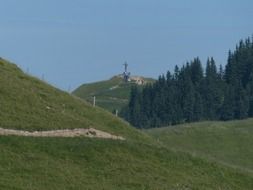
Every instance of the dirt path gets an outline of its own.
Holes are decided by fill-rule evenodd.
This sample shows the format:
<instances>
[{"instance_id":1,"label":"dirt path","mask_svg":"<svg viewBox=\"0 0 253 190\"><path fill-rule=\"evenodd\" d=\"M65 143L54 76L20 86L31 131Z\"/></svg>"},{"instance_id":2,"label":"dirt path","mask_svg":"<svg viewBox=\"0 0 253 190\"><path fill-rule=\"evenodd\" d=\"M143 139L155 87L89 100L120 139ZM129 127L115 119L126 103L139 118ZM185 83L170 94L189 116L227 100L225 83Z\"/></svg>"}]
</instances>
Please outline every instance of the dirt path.
<instances>
[{"instance_id":1,"label":"dirt path","mask_svg":"<svg viewBox=\"0 0 253 190\"><path fill-rule=\"evenodd\" d=\"M121 140L125 140L123 137L119 136L113 135L109 133L94 129L95 128L81 129L64 129L60 130L40 131L36 131L32 132L21 130L8 129L0 128L0 135L5 136L13 135L16 136L23 136L42 137L77 137L84 136L82 137L101 138L110 139Z\"/></svg>"}]
</instances>

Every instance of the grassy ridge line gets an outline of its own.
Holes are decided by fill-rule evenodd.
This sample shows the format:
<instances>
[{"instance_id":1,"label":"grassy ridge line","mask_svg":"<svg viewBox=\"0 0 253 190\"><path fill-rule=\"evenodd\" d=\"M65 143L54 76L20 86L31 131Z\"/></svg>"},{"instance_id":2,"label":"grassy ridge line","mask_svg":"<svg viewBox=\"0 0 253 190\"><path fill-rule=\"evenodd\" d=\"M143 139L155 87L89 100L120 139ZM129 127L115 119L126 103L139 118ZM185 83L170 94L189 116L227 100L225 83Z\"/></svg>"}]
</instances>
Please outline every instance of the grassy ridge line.
<instances>
[{"instance_id":1,"label":"grassy ridge line","mask_svg":"<svg viewBox=\"0 0 253 190\"><path fill-rule=\"evenodd\" d=\"M194 158L185 153L174 153L165 148L126 141L119 141L95 139L79 138L68 139L64 138L59 138L55 139L51 138L0 137L0 170L1 174L0 181L0 189L18 189L22 190L33 189L39 190L76 189L116 190L117 189L128 190L151 189L166 190L171 189L175 190L190 189L197 189L201 190L210 189L253 189L253 178L245 174L239 173L234 170L214 164L198 158Z\"/></svg>"},{"instance_id":2,"label":"grassy ridge line","mask_svg":"<svg viewBox=\"0 0 253 190\"><path fill-rule=\"evenodd\" d=\"M108 80L93 83L85 84L82 85L75 90L74 89L73 94L91 103L93 102L93 96L96 96L96 99L97 105L111 112L112 112L117 109L119 111L125 106L127 105L129 98L131 90L131 87L136 84L135 82L131 82L125 83L122 78L123 77L117 76L115 76ZM152 83L156 80L149 78L142 78L148 83ZM137 85L141 88L142 86Z\"/></svg>"},{"instance_id":3,"label":"grassy ridge line","mask_svg":"<svg viewBox=\"0 0 253 190\"><path fill-rule=\"evenodd\" d=\"M129 96L130 94L131 86L135 84L129 83L125 83L122 78L116 76L108 80L92 83L82 85L75 90L74 89L73 94L91 103L93 102L93 96L96 96L96 101L97 105L111 112L112 112L116 109L120 111L123 107L127 105Z\"/></svg>"},{"instance_id":4,"label":"grassy ridge line","mask_svg":"<svg viewBox=\"0 0 253 190\"><path fill-rule=\"evenodd\" d=\"M0 119L0 127L8 129L21 129L30 131L39 130L65 129L82 128L93 128L107 132L116 135L124 136L127 139L141 139L144 141L149 138L130 126L129 124L98 107L94 108L88 103L67 93L55 88L36 78L23 73L16 65L12 64L5 60L0 59Z\"/></svg>"},{"instance_id":5,"label":"grassy ridge line","mask_svg":"<svg viewBox=\"0 0 253 190\"><path fill-rule=\"evenodd\" d=\"M253 119L249 119L240 121L218 122L204 122L188 124L178 126L168 127L156 129L147 130L146 133L154 137L158 141L169 149L172 149L176 151L180 151L187 152L194 156L199 157L205 158L209 160L218 162L224 165L245 171L252 174L253 168L253 152L252 148L253 140Z\"/></svg>"}]
</instances>

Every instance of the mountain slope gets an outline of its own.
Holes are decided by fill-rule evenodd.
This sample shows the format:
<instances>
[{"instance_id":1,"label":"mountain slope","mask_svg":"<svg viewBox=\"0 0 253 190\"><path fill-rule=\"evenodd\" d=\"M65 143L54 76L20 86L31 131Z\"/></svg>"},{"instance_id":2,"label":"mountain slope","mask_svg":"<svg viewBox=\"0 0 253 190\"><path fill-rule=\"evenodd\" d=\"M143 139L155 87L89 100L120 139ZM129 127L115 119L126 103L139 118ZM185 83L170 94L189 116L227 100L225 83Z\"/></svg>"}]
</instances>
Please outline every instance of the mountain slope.
<instances>
[{"instance_id":1,"label":"mountain slope","mask_svg":"<svg viewBox=\"0 0 253 190\"><path fill-rule=\"evenodd\" d=\"M150 135L157 139L161 143L168 148L173 150L186 152L198 157L200 157L227 165L236 168L253 173L253 152L252 148L253 142L253 119L249 119L245 120L226 122L204 122L188 124L178 126L168 127L157 129L152 129L145 131Z\"/></svg>"},{"instance_id":2,"label":"mountain slope","mask_svg":"<svg viewBox=\"0 0 253 190\"><path fill-rule=\"evenodd\" d=\"M133 85L137 85L141 88L143 86L135 84L139 81L138 80L145 84L147 83L151 83L155 81L154 79L139 77L132 77L132 81L125 83L121 75L119 75L107 80L88 84L84 84L79 87L75 90L74 89L73 94L91 103L93 103L93 98L95 95L96 99L96 104L101 107L111 112L113 112L116 110L120 111L123 107L127 105L130 94L131 88Z\"/></svg>"},{"instance_id":3,"label":"mountain slope","mask_svg":"<svg viewBox=\"0 0 253 190\"><path fill-rule=\"evenodd\" d=\"M122 136L127 140L98 139L92 139L84 137L65 138L57 137L34 137L0 136L0 189L21 190L93 189L97 190L130 189L134 190L145 189L214 189L253 189L253 178L251 174L218 164L199 158L195 158L186 153L173 152L155 142L151 137L133 128L126 123L100 108L94 108L87 103L79 99L61 91L35 78L26 75L14 65L0 59L0 128L23 129L30 131L75 128L87 128L92 127L116 135Z\"/></svg>"},{"instance_id":4,"label":"mountain slope","mask_svg":"<svg viewBox=\"0 0 253 190\"><path fill-rule=\"evenodd\" d=\"M0 64L0 127L5 128L32 130L70 129L75 128L94 128L117 135L121 135L130 138L138 138L144 136L131 127L125 122L102 110L98 108L94 108L89 104L77 98L59 90L35 78L25 74L15 65L1 59Z\"/></svg>"}]
</instances>

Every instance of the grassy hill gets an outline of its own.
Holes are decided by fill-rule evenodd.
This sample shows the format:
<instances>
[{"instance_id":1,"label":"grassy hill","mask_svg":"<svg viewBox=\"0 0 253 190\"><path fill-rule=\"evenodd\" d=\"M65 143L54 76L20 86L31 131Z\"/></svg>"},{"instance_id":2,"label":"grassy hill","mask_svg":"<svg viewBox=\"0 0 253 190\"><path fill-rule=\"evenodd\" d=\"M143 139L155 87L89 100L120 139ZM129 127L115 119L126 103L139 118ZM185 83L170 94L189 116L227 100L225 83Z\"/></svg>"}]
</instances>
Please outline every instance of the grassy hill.
<instances>
[{"instance_id":1,"label":"grassy hill","mask_svg":"<svg viewBox=\"0 0 253 190\"><path fill-rule=\"evenodd\" d=\"M138 131L131 127L126 122L99 108L94 108L88 103L55 88L38 79L25 74L15 65L1 59L0 62L0 119L0 126L6 128L31 130L41 130L73 128L87 128L91 127L115 134L125 136L129 138L135 138L139 135Z\"/></svg>"},{"instance_id":2,"label":"grassy hill","mask_svg":"<svg viewBox=\"0 0 253 190\"><path fill-rule=\"evenodd\" d=\"M201 157L209 160L221 163L225 165L247 171L253 174L253 151L252 147L253 143L253 119L249 119L240 121L218 122L204 122L188 124L177 126L153 129L145 131L158 140L163 145L170 149L189 153L197 157Z\"/></svg>"},{"instance_id":3,"label":"grassy hill","mask_svg":"<svg viewBox=\"0 0 253 190\"><path fill-rule=\"evenodd\" d=\"M96 104L101 107L111 112L115 111L116 110L120 111L125 105L127 105L131 89L132 86L137 84L134 82L127 82L129 83L124 82L121 76L115 76L108 80L92 83L88 84L84 84L79 87L75 90L74 89L73 94L91 103L93 102L93 97L96 96ZM146 78L141 78L147 83L151 83L155 81L154 79ZM137 85L140 87L141 89L141 85Z\"/></svg>"},{"instance_id":4,"label":"grassy hill","mask_svg":"<svg viewBox=\"0 0 253 190\"><path fill-rule=\"evenodd\" d=\"M160 189L253 189L253 176L249 173L200 158L194 157L189 154L172 151L162 146L147 135L133 128L123 121L100 108L94 108L87 103L55 88L33 77L24 74L20 69L6 61L1 59L0 64L0 127L5 128L25 129L31 131L42 130L91 127L117 135L123 136L127 140L93 139L82 137L64 138L0 136L0 189L15 190L36 190L79 189L100 190L126 189L130 190L149 189Z\"/></svg>"}]
</instances>

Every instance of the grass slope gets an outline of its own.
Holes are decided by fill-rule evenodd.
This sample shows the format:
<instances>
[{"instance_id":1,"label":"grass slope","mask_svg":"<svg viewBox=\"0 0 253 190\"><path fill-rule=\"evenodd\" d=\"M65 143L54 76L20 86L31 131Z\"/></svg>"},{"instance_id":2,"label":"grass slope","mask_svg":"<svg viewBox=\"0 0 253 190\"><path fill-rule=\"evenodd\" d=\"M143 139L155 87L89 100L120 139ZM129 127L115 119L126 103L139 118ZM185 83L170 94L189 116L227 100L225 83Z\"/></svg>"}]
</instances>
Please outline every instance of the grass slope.
<instances>
[{"instance_id":1,"label":"grass slope","mask_svg":"<svg viewBox=\"0 0 253 190\"><path fill-rule=\"evenodd\" d=\"M247 171L253 174L253 151L252 147L253 143L253 119L248 119L240 121L218 122L204 122L188 124L177 126L153 129L145 131L150 135L156 138L161 143L170 149L186 152L188 152L195 156L206 158L235 168L238 168L244 171Z\"/></svg>"},{"instance_id":2,"label":"grass slope","mask_svg":"<svg viewBox=\"0 0 253 190\"><path fill-rule=\"evenodd\" d=\"M108 80L102 81L88 84L84 84L79 87L75 90L74 89L73 94L91 103L93 102L93 97L96 96L96 101L97 105L111 112L113 112L116 110L120 111L123 107L127 105L128 101L130 95L131 87L136 84L131 82L127 83L125 83L121 77L117 76L116 76ZM151 83L155 80L152 79L146 78L144 80L149 83Z\"/></svg>"},{"instance_id":3,"label":"grass slope","mask_svg":"<svg viewBox=\"0 0 253 190\"><path fill-rule=\"evenodd\" d=\"M152 139L111 114L101 109L92 107L88 104L37 79L26 75L14 65L0 59L0 126L6 128L26 129L31 131L70 128L82 128L93 127L107 132L125 137L126 141L80 138L47 138L0 136L0 189L14 190L77 189L111 190L116 189L148 189L152 190L157 189L239 189L253 189L253 176L245 172L239 172L234 169L190 156L189 154L170 151L157 143Z\"/></svg>"},{"instance_id":4,"label":"grass slope","mask_svg":"<svg viewBox=\"0 0 253 190\"><path fill-rule=\"evenodd\" d=\"M152 190L166 190L170 189L177 190L200 189L198 190L211 189L247 189L251 190L253 187L253 177L237 172L232 169L228 168L196 158L184 153L176 153L169 151L165 148L160 148L139 143L139 144L123 141L102 140L98 139L78 138L35 138L13 137L0 137L0 170L1 174L0 181L0 189L21 190L55 190L70 189L119 190L139 190L143 189Z\"/></svg>"},{"instance_id":5,"label":"grass slope","mask_svg":"<svg viewBox=\"0 0 253 190\"><path fill-rule=\"evenodd\" d=\"M117 135L121 135L130 139L141 138L144 136L133 128L129 126L126 122L99 108L94 108L88 103L59 90L35 78L25 74L15 65L1 59L0 64L0 127L5 128L32 130L42 130L74 128L87 128L91 127Z\"/></svg>"}]
</instances>

